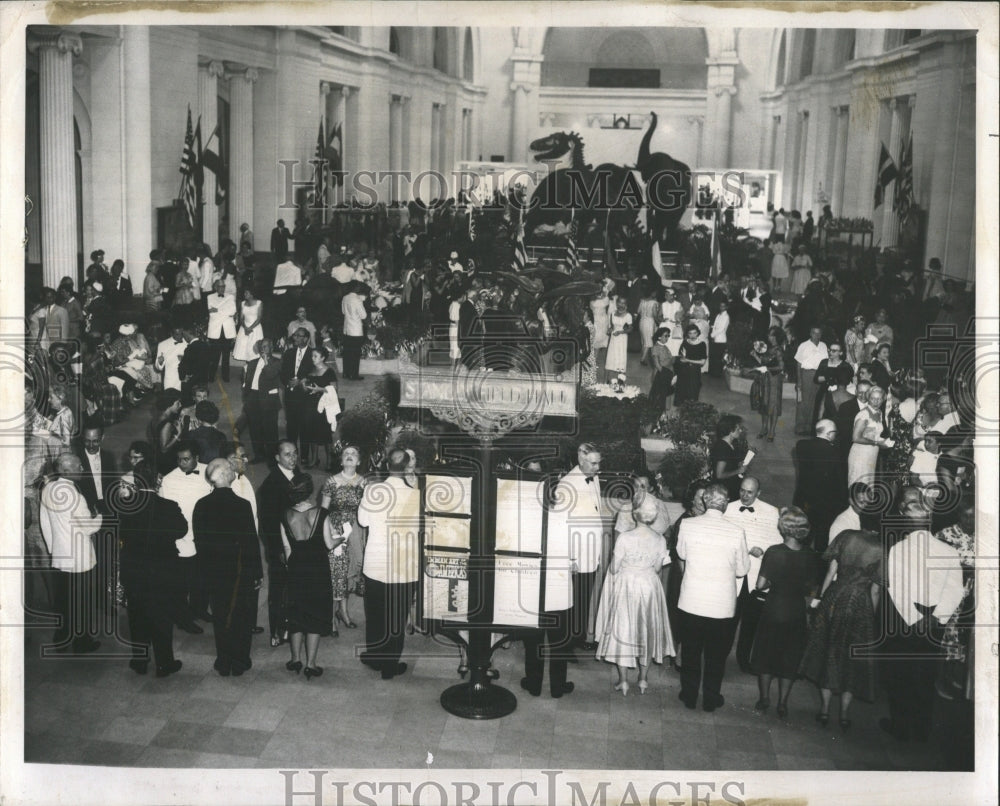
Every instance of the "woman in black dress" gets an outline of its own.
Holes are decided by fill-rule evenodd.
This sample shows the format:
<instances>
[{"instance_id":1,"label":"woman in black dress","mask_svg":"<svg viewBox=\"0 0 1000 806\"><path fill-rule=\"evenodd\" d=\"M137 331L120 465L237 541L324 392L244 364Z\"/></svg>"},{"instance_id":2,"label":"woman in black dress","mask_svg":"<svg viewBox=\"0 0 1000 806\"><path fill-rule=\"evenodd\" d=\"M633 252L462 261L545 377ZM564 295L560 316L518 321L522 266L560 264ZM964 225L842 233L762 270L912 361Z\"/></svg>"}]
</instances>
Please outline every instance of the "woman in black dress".
<instances>
[{"instance_id":1,"label":"woman in black dress","mask_svg":"<svg viewBox=\"0 0 1000 806\"><path fill-rule=\"evenodd\" d=\"M755 592L767 594L755 635L750 660L751 668L758 676L759 698L754 710L763 713L768 709L772 677L778 677L778 696L777 715L783 719L787 714L787 700L805 650L807 635L807 601L814 596L821 563L819 555L808 547L810 526L806 516L798 507L785 507L779 513L778 530L784 542L768 548L764 554Z\"/></svg>"},{"instance_id":2,"label":"woman in black dress","mask_svg":"<svg viewBox=\"0 0 1000 806\"><path fill-rule=\"evenodd\" d=\"M853 381L854 369L845 358L843 347L837 343L831 343L828 348L828 358L821 360L814 376L814 381L819 387L816 398L816 407L813 417L814 421L821 419L834 419L838 406L849 398L845 388Z\"/></svg>"},{"instance_id":3,"label":"woman in black dress","mask_svg":"<svg viewBox=\"0 0 1000 806\"><path fill-rule=\"evenodd\" d=\"M765 437L773 443L777 421L782 412L782 400L784 376L784 358L785 338L784 331L778 327L772 327L769 332L767 342L755 341L749 364L744 370L743 377L753 377L753 384L751 391L751 407L758 411L761 417L761 429L757 436L758 440Z\"/></svg>"},{"instance_id":4,"label":"woman in black dress","mask_svg":"<svg viewBox=\"0 0 1000 806\"><path fill-rule=\"evenodd\" d=\"M745 427L741 418L735 415L722 415L716 426L716 439L709 451L709 465L713 480L726 486L731 502L737 499L742 475L748 467L742 461L746 455L745 442Z\"/></svg>"},{"instance_id":5,"label":"woman in black dress","mask_svg":"<svg viewBox=\"0 0 1000 806\"><path fill-rule=\"evenodd\" d=\"M325 413L318 410L318 404L323 397L328 386L335 385L337 381L336 371L330 364L330 354L324 347L315 347L310 350L313 367L312 372L302 380L302 388L308 393L309 405L302 410L306 413L301 428L301 437L306 449L303 466L310 469L319 463L319 450L321 446L325 449L326 457L325 467L329 468L331 464L331 450L334 427Z\"/></svg>"},{"instance_id":6,"label":"woman in black dress","mask_svg":"<svg viewBox=\"0 0 1000 806\"><path fill-rule=\"evenodd\" d=\"M285 665L288 670L297 673L303 670L303 653L305 660L304 670L307 680L322 674L323 669L315 664L320 636L331 634L333 601L328 555L344 538L327 519L327 511L319 507L311 499L314 487L310 474L301 474L293 483L288 495L290 506L282 517L282 535L287 565L287 620L292 659Z\"/></svg>"},{"instance_id":7,"label":"woman in black dress","mask_svg":"<svg viewBox=\"0 0 1000 806\"><path fill-rule=\"evenodd\" d=\"M707 344L700 341L700 329L695 325L688 325L685 331L685 340L678 349L678 355L674 363L675 382L674 397L675 407L685 401L697 401L700 395L702 368L707 361Z\"/></svg>"}]
</instances>

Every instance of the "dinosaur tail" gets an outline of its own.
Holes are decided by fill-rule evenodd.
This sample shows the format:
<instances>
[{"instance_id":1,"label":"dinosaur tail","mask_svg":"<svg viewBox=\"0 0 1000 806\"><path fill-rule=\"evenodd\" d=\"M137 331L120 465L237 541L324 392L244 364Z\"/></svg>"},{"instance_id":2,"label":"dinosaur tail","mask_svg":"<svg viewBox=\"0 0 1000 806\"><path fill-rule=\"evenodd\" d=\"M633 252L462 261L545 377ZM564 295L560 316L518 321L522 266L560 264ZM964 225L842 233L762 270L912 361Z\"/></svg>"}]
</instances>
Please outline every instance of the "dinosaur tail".
<instances>
[{"instance_id":1,"label":"dinosaur tail","mask_svg":"<svg viewBox=\"0 0 1000 806\"><path fill-rule=\"evenodd\" d=\"M657 125L657 117L655 112L651 112L651 118L650 127L644 135L641 141L637 161L637 168L641 169L644 164L648 161L650 154L650 144L653 133Z\"/></svg>"}]
</instances>

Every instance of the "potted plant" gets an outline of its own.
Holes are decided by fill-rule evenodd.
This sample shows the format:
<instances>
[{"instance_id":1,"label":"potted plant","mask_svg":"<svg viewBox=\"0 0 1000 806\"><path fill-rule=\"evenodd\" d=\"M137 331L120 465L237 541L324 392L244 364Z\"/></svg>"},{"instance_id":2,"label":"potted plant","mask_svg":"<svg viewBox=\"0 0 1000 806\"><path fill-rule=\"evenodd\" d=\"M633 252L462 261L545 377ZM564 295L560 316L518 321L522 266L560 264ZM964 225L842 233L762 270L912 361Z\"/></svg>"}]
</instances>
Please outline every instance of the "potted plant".
<instances>
[{"instance_id":1,"label":"potted plant","mask_svg":"<svg viewBox=\"0 0 1000 806\"><path fill-rule=\"evenodd\" d=\"M385 395L380 392L372 392L355 405L348 409L342 416L339 423L340 445L355 445L361 450L363 458L368 460L368 470L374 470L383 459L391 418L390 404Z\"/></svg>"},{"instance_id":2,"label":"potted plant","mask_svg":"<svg viewBox=\"0 0 1000 806\"><path fill-rule=\"evenodd\" d=\"M749 359L753 346L752 324L745 318L741 318L732 322L727 332L727 349L724 370L728 387L731 391L744 393L748 394L751 382L743 378L741 374Z\"/></svg>"},{"instance_id":3,"label":"potted plant","mask_svg":"<svg viewBox=\"0 0 1000 806\"><path fill-rule=\"evenodd\" d=\"M658 469L664 487L670 490L673 498L678 501L682 500L685 491L690 483L699 478L706 478L709 473L708 454L700 447L686 445L676 447L669 450L664 454Z\"/></svg>"}]
</instances>

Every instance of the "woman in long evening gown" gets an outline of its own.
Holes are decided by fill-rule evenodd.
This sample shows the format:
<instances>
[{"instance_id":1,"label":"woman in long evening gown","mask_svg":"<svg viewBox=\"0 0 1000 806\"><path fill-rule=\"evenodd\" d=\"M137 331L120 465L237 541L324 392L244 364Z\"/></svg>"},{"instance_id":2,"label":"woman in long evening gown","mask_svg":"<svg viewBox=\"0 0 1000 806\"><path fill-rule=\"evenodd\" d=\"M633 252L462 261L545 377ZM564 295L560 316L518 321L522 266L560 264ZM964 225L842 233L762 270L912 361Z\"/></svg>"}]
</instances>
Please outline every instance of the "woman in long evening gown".
<instances>
[{"instance_id":1,"label":"woman in long evening gown","mask_svg":"<svg viewBox=\"0 0 1000 806\"><path fill-rule=\"evenodd\" d=\"M876 636L875 607L879 597L879 587L884 584L883 546L881 537L876 533L857 530L846 530L835 536L822 557L830 564L821 591L821 597L809 634L799 673L817 685L821 694L821 709L815 719L823 726L827 725L832 694L839 694L841 698L840 720L842 727L850 726L849 711L853 697L872 702L875 694L875 653L853 655L851 648L874 645Z\"/></svg>"},{"instance_id":2,"label":"woman in long evening gown","mask_svg":"<svg viewBox=\"0 0 1000 806\"><path fill-rule=\"evenodd\" d=\"M882 411L885 394L881 387L875 386L870 389L867 405L859 411L855 418L852 435L852 443L848 456L847 480L849 486L857 481L872 483L876 468L880 447L890 447L881 436L883 428Z\"/></svg>"},{"instance_id":3,"label":"woman in long evening gown","mask_svg":"<svg viewBox=\"0 0 1000 806\"><path fill-rule=\"evenodd\" d=\"M348 628L356 627L349 614L349 597L352 593L360 597L364 592L362 570L364 554L362 531L358 526L357 518L358 508L364 494L366 478L358 472L361 458L359 449L353 446L343 448L341 456L341 471L327 479L321 491L321 505L329 511L328 519L336 526L351 526L351 531L345 545L330 552L328 560L333 591L334 615L336 620Z\"/></svg>"},{"instance_id":4,"label":"woman in long evening gown","mask_svg":"<svg viewBox=\"0 0 1000 806\"><path fill-rule=\"evenodd\" d=\"M328 522L326 510L316 505L311 499L314 487L311 475L301 474L292 485L288 499L290 506L282 517L282 536L287 564L287 591L286 614L290 639L291 657L285 668L297 673L304 669L307 680L322 674L323 669L315 664L320 637L332 633L332 593L327 558L328 552L344 541L343 535Z\"/></svg>"},{"instance_id":5,"label":"woman in long evening gown","mask_svg":"<svg viewBox=\"0 0 1000 806\"><path fill-rule=\"evenodd\" d=\"M638 304L639 330L641 337L641 363L645 365L649 359L651 350L654 344L654 335L660 310L660 305L647 286L643 297Z\"/></svg>"},{"instance_id":6,"label":"woman in long evening gown","mask_svg":"<svg viewBox=\"0 0 1000 806\"><path fill-rule=\"evenodd\" d=\"M617 375L627 373L627 359L628 335L632 329L632 315L626 310L626 300L622 297L618 297L616 305L616 312L610 317L609 332L609 339L605 365L608 383Z\"/></svg>"},{"instance_id":7,"label":"woman in long evening gown","mask_svg":"<svg viewBox=\"0 0 1000 806\"><path fill-rule=\"evenodd\" d=\"M638 523L635 528L618 536L609 570L604 582L595 628L595 636L598 641L596 657L616 664L619 679L614 688L626 695L629 688L627 670L638 666L638 687L643 695L648 687L648 673L650 661L662 663L664 658L675 654L660 571L671 560L663 536L649 528L661 514L654 496L646 496L632 515Z\"/></svg>"},{"instance_id":8,"label":"woman in long evening gown","mask_svg":"<svg viewBox=\"0 0 1000 806\"><path fill-rule=\"evenodd\" d=\"M685 340L679 347L674 365L675 380L674 395L674 405L678 406L685 401L697 401L700 395L702 367L707 363L707 345L699 341L700 331L696 325L689 325L685 331Z\"/></svg>"},{"instance_id":9,"label":"woman in long evening gown","mask_svg":"<svg viewBox=\"0 0 1000 806\"><path fill-rule=\"evenodd\" d=\"M241 304L241 319L235 341L232 357L237 360L248 362L257 358L257 354L254 350L256 343L263 338L262 320L263 312L263 303L255 298L252 291L248 288L243 291L244 300Z\"/></svg>"},{"instance_id":10,"label":"woman in long evening gown","mask_svg":"<svg viewBox=\"0 0 1000 806\"><path fill-rule=\"evenodd\" d=\"M325 409L321 411L319 405L328 391L335 397L337 378L336 372L332 365L332 357L323 347L317 347L310 350L314 370L302 380L302 388L308 394L309 404L303 407L304 415L301 425L301 439L307 448L303 466L309 468L315 466L319 460L319 446L323 447L326 454L326 467L330 467L333 433L335 428L336 416L339 412L339 399L332 418L328 417Z\"/></svg>"}]
</instances>

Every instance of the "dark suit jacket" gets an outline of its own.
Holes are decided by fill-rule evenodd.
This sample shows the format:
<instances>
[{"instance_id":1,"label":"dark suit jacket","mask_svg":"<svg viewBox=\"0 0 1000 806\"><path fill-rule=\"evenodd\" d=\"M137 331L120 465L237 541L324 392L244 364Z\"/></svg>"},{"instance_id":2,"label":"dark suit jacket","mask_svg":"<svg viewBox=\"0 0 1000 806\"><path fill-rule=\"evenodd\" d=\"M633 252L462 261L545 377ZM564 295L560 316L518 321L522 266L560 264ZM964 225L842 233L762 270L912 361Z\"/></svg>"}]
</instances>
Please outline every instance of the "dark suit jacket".
<instances>
[{"instance_id":1,"label":"dark suit jacket","mask_svg":"<svg viewBox=\"0 0 1000 806\"><path fill-rule=\"evenodd\" d=\"M287 387L294 376L300 379L305 377L311 373L313 369L313 364L309 348L307 347L301 362L297 374L294 370L297 347L291 347L282 354L280 376L283 385ZM296 387L296 392L301 391Z\"/></svg>"},{"instance_id":2,"label":"dark suit jacket","mask_svg":"<svg viewBox=\"0 0 1000 806\"><path fill-rule=\"evenodd\" d=\"M91 472L85 449L81 444L74 449L83 464L83 472L77 481L80 490L93 510L97 505L97 490L94 476ZM119 478L118 464L114 454L110 451L102 448L100 452L101 460L101 473L103 497L106 501L111 485Z\"/></svg>"},{"instance_id":3,"label":"dark suit jacket","mask_svg":"<svg viewBox=\"0 0 1000 806\"><path fill-rule=\"evenodd\" d=\"M845 508L847 499L846 478L842 472L842 459L836 444L816 436L798 441L795 448L795 456L797 467L797 480L793 503L803 509L812 521L823 521L834 517Z\"/></svg>"},{"instance_id":4,"label":"dark suit jacket","mask_svg":"<svg viewBox=\"0 0 1000 806\"><path fill-rule=\"evenodd\" d=\"M133 289L131 281L129 277L123 273L121 277L121 289L117 287L114 278L110 282L110 286L105 289L113 307L119 309L127 305L131 302L133 295Z\"/></svg>"},{"instance_id":5,"label":"dark suit jacket","mask_svg":"<svg viewBox=\"0 0 1000 806\"><path fill-rule=\"evenodd\" d=\"M177 503L150 492L140 492L138 502L132 507L124 508L120 518L118 533L122 546L120 565L121 578L129 597L138 596L160 598L167 593L174 575L172 560L177 557L176 540L184 537L187 532L187 522Z\"/></svg>"},{"instance_id":6,"label":"dark suit jacket","mask_svg":"<svg viewBox=\"0 0 1000 806\"><path fill-rule=\"evenodd\" d=\"M199 461L205 464L221 456L226 444L226 435L216 428L203 424L187 433L187 437L195 441L199 450Z\"/></svg>"},{"instance_id":7,"label":"dark suit jacket","mask_svg":"<svg viewBox=\"0 0 1000 806\"><path fill-rule=\"evenodd\" d=\"M730 303L730 298L728 292L719 287L715 287L712 291L708 298L707 303L710 312L710 316L713 321L719 312L720 302Z\"/></svg>"},{"instance_id":8,"label":"dark suit jacket","mask_svg":"<svg viewBox=\"0 0 1000 806\"><path fill-rule=\"evenodd\" d=\"M281 395L273 391L282 388L281 365L278 360L273 357L262 370L257 390L260 395L260 406L266 410L276 410L281 408ZM252 391L250 388L260 360L259 358L251 360L245 367L242 388L245 401L248 392Z\"/></svg>"},{"instance_id":9,"label":"dark suit jacket","mask_svg":"<svg viewBox=\"0 0 1000 806\"><path fill-rule=\"evenodd\" d=\"M855 418L860 411L860 405L856 397L841 404L837 410L835 420L838 431L838 444L842 460L846 462L852 443L852 435Z\"/></svg>"},{"instance_id":10,"label":"dark suit jacket","mask_svg":"<svg viewBox=\"0 0 1000 806\"><path fill-rule=\"evenodd\" d=\"M251 504L228 488L217 488L195 504L192 516L192 526L199 562L209 587L219 587L229 590L246 590L253 587L254 582L263 578L263 569Z\"/></svg>"},{"instance_id":11,"label":"dark suit jacket","mask_svg":"<svg viewBox=\"0 0 1000 806\"><path fill-rule=\"evenodd\" d=\"M199 339L189 343L179 365L179 373L182 380L189 375L191 384L200 384L208 383L211 371L212 359L217 357L209 343L205 339Z\"/></svg>"},{"instance_id":12,"label":"dark suit jacket","mask_svg":"<svg viewBox=\"0 0 1000 806\"><path fill-rule=\"evenodd\" d=\"M292 485L279 468L274 468L257 490L258 512L261 541L263 542L269 565L275 562L281 563L283 549L280 528L283 516L289 505L288 494ZM296 469L295 475L303 472Z\"/></svg>"}]
</instances>

